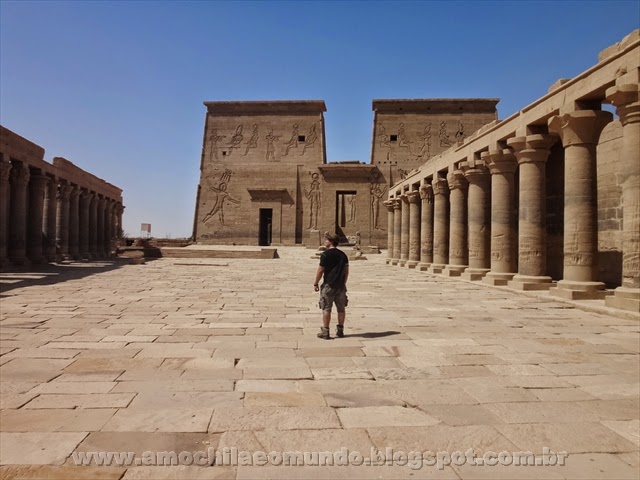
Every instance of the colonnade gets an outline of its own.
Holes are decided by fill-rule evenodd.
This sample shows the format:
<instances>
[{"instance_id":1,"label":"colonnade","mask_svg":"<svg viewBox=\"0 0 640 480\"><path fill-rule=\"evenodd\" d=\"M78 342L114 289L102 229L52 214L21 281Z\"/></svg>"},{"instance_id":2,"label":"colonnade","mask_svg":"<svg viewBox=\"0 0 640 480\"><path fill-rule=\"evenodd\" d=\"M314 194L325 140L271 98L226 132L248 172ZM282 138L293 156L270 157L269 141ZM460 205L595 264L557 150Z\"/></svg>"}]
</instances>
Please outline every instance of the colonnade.
<instances>
[{"instance_id":1,"label":"colonnade","mask_svg":"<svg viewBox=\"0 0 640 480\"><path fill-rule=\"evenodd\" d=\"M120 199L110 198L103 192L94 190L91 186L73 182L23 161L16 160L3 152L0 156L0 265L12 264L17 265L36 264L57 261L63 259L94 259L110 257L112 251L113 241L122 236L122 216L124 208Z\"/></svg>"},{"instance_id":2,"label":"colonnade","mask_svg":"<svg viewBox=\"0 0 640 480\"><path fill-rule=\"evenodd\" d=\"M637 310L640 292L640 107L637 84L609 87L605 99L617 107L616 112L622 125L621 150L623 228L621 285L611 297L603 282L598 281L597 163L596 148L602 129L614 119L611 113L599 110L578 110L549 117L544 132L510 137L498 149L480 151L466 160L454 163L449 168L409 179L391 191L386 205L390 224L387 263L449 276L460 276L494 285L505 285L522 290L551 289L551 293L569 299L606 299L607 305ZM545 168L554 144L560 144L564 151L564 216L563 277L555 284L547 272L547 244Z\"/></svg>"}]
</instances>

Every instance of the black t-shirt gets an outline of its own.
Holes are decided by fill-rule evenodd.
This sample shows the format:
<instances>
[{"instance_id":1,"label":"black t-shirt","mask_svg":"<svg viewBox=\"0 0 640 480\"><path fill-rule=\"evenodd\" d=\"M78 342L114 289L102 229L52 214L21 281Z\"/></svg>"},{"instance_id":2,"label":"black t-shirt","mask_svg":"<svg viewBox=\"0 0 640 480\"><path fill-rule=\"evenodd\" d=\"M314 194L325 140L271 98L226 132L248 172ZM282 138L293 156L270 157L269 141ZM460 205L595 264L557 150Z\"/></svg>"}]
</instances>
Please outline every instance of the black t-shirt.
<instances>
[{"instance_id":1,"label":"black t-shirt","mask_svg":"<svg viewBox=\"0 0 640 480\"><path fill-rule=\"evenodd\" d=\"M330 248L323 252L320 257L320 266L324 268L324 283L333 288L343 288L345 285L345 271L348 264L348 258L346 254L337 248Z\"/></svg>"}]
</instances>

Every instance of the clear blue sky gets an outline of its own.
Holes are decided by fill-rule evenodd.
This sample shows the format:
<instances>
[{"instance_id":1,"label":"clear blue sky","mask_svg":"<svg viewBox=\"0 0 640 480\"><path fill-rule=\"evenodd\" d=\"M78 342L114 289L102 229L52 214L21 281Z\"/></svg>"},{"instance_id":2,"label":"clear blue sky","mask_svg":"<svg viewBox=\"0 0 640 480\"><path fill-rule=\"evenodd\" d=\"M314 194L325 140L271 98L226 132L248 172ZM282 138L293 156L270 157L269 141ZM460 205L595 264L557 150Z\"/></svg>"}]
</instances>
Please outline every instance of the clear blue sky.
<instances>
[{"instance_id":1,"label":"clear blue sky","mask_svg":"<svg viewBox=\"0 0 640 480\"><path fill-rule=\"evenodd\" d=\"M326 124L328 161L349 160L369 161L372 125L372 98L499 97L499 117L503 119L544 94L557 78L572 77L597 63L597 53L640 26L640 0L617 1L411 2L186 2L16 1L0 0L0 124L45 147L47 161L58 155L124 189L126 233L138 235L141 222L151 223L155 237L191 235L205 113L204 100L323 99L327 103Z\"/></svg>"}]
</instances>

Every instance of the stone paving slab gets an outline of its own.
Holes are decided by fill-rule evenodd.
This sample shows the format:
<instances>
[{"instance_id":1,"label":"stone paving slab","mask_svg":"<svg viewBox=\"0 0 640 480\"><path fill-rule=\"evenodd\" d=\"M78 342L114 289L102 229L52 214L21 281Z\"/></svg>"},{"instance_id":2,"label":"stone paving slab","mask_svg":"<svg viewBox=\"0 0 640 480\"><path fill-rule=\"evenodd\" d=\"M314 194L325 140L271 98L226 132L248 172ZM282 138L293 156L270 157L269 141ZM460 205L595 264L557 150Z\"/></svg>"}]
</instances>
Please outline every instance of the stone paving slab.
<instances>
[{"instance_id":1,"label":"stone paving slab","mask_svg":"<svg viewBox=\"0 0 640 480\"><path fill-rule=\"evenodd\" d=\"M0 474L4 478L192 478L626 478L637 478L640 419L640 329L637 319L577 309L573 303L537 294L519 294L506 289L384 265L383 255L353 264L350 278L346 338L325 341L316 337L321 318L312 284L317 263L303 248L279 247L279 260L229 259L225 270L187 268L171 259L96 271L81 278L66 276L62 265L58 283L39 282L47 276L34 272L10 279L12 289L3 294L0 316ZM337 451L343 447L368 457L372 448L407 453L420 451L533 452L540 458L543 447L569 452L566 466L524 467L425 466L417 471L406 465L320 467L152 465L74 466L73 452L134 452L138 459L144 451L204 451L208 448L239 448L251 453L266 451Z\"/></svg>"}]
</instances>

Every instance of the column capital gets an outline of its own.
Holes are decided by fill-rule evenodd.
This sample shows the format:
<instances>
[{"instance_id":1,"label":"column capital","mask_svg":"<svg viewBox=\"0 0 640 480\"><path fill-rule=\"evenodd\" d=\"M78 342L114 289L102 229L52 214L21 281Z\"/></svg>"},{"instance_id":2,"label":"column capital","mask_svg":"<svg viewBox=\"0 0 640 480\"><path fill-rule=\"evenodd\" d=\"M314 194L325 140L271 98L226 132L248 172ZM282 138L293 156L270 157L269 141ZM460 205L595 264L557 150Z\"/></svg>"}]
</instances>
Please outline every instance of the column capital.
<instances>
[{"instance_id":1,"label":"column capital","mask_svg":"<svg viewBox=\"0 0 640 480\"><path fill-rule=\"evenodd\" d=\"M542 163L547 161L552 145L556 142L556 138L547 134L535 134L527 136L514 137L507 140L507 145L514 149L514 154L519 164L530 163Z\"/></svg>"},{"instance_id":2,"label":"column capital","mask_svg":"<svg viewBox=\"0 0 640 480\"><path fill-rule=\"evenodd\" d=\"M125 208L127 208L120 203L121 202L116 202L115 205L115 210L117 214L122 214L124 211Z\"/></svg>"},{"instance_id":3,"label":"column capital","mask_svg":"<svg viewBox=\"0 0 640 480\"><path fill-rule=\"evenodd\" d=\"M97 199L98 205L99 208L104 208L106 199L105 198L104 196L100 195L99 194Z\"/></svg>"},{"instance_id":4,"label":"column capital","mask_svg":"<svg viewBox=\"0 0 640 480\"><path fill-rule=\"evenodd\" d=\"M74 188L70 185L64 184L59 184L58 186L57 199L62 201L69 200L71 194Z\"/></svg>"},{"instance_id":5,"label":"column capital","mask_svg":"<svg viewBox=\"0 0 640 480\"><path fill-rule=\"evenodd\" d=\"M446 179L439 178L432 180L432 187L434 195L449 195L449 188Z\"/></svg>"},{"instance_id":6,"label":"column capital","mask_svg":"<svg viewBox=\"0 0 640 480\"><path fill-rule=\"evenodd\" d=\"M452 190L460 189L463 190L468 188L468 182L465 178L463 171L458 169L451 172L447 175L447 181L449 185L449 189Z\"/></svg>"},{"instance_id":7,"label":"column capital","mask_svg":"<svg viewBox=\"0 0 640 480\"><path fill-rule=\"evenodd\" d=\"M30 177L30 184L34 189L44 191L49 182L49 178L45 175L39 174L31 174Z\"/></svg>"},{"instance_id":8,"label":"column capital","mask_svg":"<svg viewBox=\"0 0 640 480\"><path fill-rule=\"evenodd\" d=\"M422 200L429 204L433 203L433 195L434 195L432 186L429 184L423 184L420 188L419 190L420 196Z\"/></svg>"},{"instance_id":9,"label":"column capital","mask_svg":"<svg viewBox=\"0 0 640 480\"><path fill-rule=\"evenodd\" d=\"M605 126L613 120L613 116L610 112L591 110L578 110L573 112L561 115L551 117L548 121L549 130L559 135L562 141L564 147L575 145L592 144L597 144L601 133Z\"/></svg>"},{"instance_id":10,"label":"column capital","mask_svg":"<svg viewBox=\"0 0 640 480\"><path fill-rule=\"evenodd\" d=\"M8 161L0 160L0 181L4 182L8 181L11 168L12 164Z\"/></svg>"},{"instance_id":11,"label":"column capital","mask_svg":"<svg viewBox=\"0 0 640 480\"><path fill-rule=\"evenodd\" d=\"M420 192L416 190L407 193L407 199L408 203L417 204L419 203L420 197Z\"/></svg>"},{"instance_id":12,"label":"column capital","mask_svg":"<svg viewBox=\"0 0 640 480\"><path fill-rule=\"evenodd\" d=\"M605 93L607 102L617 107L616 111L623 126L629 123L636 123L640 122L640 87L636 84L625 84L608 88Z\"/></svg>"},{"instance_id":13,"label":"column capital","mask_svg":"<svg viewBox=\"0 0 640 480\"><path fill-rule=\"evenodd\" d=\"M28 167L24 165L12 168L11 173L11 182L19 186L26 187L28 184L30 176L30 172Z\"/></svg>"},{"instance_id":14,"label":"column capital","mask_svg":"<svg viewBox=\"0 0 640 480\"><path fill-rule=\"evenodd\" d=\"M466 178L469 183L473 183L488 178L488 170L485 163L484 159L473 159L475 160L468 161L461 164L461 168Z\"/></svg>"},{"instance_id":15,"label":"column capital","mask_svg":"<svg viewBox=\"0 0 640 480\"><path fill-rule=\"evenodd\" d=\"M401 210L402 206L402 201L398 198L396 198L392 200L394 210L398 211Z\"/></svg>"},{"instance_id":16,"label":"column capital","mask_svg":"<svg viewBox=\"0 0 640 480\"><path fill-rule=\"evenodd\" d=\"M484 159L489 168L491 174L510 173L514 173L517 169L517 163L515 155L511 149L502 149L498 150L489 150L491 151L481 153L481 158Z\"/></svg>"},{"instance_id":17,"label":"column capital","mask_svg":"<svg viewBox=\"0 0 640 480\"><path fill-rule=\"evenodd\" d=\"M114 210L115 206L115 202L111 199L109 198L105 198L106 203L105 204L105 209L106 209L108 213L110 213Z\"/></svg>"},{"instance_id":18,"label":"column capital","mask_svg":"<svg viewBox=\"0 0 640 480\"><path fill-rule=\"evenodd\" d=\"M389 212L393 212L394 210L394 200L390 200L392 199L382 202ZM114 206L115 208L115 205Z\"/></svg>"},{"instance_id":19,"label":"column capital","mask_svg":"<svg viewBox=\"0 0 640 480\"><path fill-rule=\"evenodd\" d=\"M73 186L70 186L71 190L70 197L74 199L77 197L79 197L81 193L81 189L79 187L75 186L71 185Z\"/></svg>"}]
</instances>

